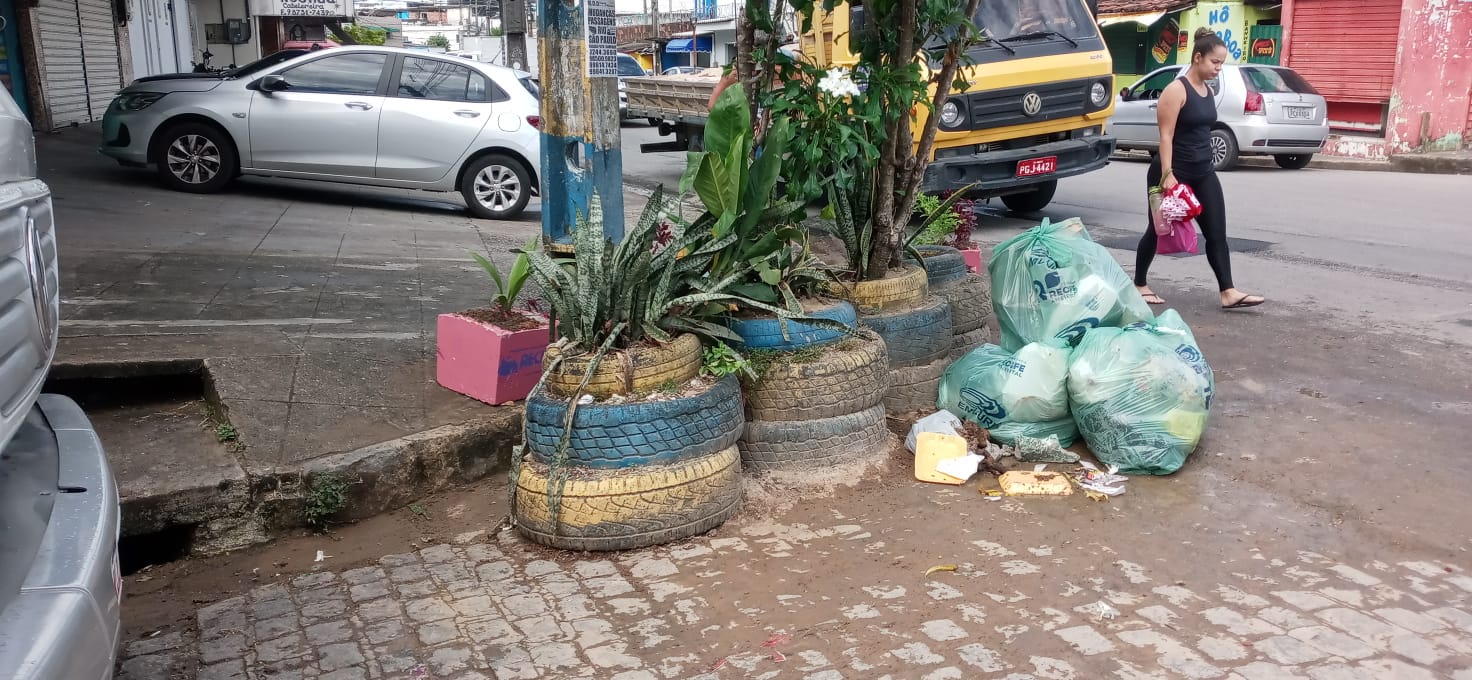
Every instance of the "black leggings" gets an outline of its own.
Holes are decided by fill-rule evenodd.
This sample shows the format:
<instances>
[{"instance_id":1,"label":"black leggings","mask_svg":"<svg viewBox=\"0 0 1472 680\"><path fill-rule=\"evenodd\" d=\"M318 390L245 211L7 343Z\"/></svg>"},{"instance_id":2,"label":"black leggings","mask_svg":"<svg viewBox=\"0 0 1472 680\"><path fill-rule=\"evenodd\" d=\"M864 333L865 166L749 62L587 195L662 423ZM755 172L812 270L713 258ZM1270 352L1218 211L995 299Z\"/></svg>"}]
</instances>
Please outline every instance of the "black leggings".
<instances>
[{"instance_id":1,"label":"black leggings","mask_svg":"<svg viewBox=\"0 0 1472 680\"><path fill-rule=\"evenodd\" d=\"M1215 170L1209 170L1202 174L1189 174L1178 171L1174 174L1178 181L1190 187L1203 206L1203 212L1195 219L1201 228L1205 243L1205 252L1221 291L1233 288L1228 245L1226 235L1226 219L1224 194ZM1135 285L1146 286L1148 269L1156 254L1157 238L1154 228L1153 215L1147 210L1147 228L1138 245L1135 272ZM1152 162L1147 173L1147 188L1160 184L1162 172L1160 159L1157 155Z\"/></svg>"}]
</instances>

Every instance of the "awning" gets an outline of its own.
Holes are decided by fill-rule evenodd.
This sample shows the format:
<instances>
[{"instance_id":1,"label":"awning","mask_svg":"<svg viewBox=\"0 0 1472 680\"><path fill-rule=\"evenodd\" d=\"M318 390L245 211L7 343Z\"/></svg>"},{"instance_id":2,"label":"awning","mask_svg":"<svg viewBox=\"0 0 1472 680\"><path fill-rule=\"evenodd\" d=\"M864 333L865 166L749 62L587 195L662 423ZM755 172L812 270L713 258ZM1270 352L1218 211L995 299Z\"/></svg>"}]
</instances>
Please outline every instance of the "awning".
<instances>
[{"instance_id":1,"label":"awning","mask_svg":"<svg viewBox=\"0 0 1472 680\"><path fill-rule=\"evenodd\" d=\"M673 38L669 40L665 48L666 53L712 52L712 36L699 36L694 40L687 38Z\"/></svg>"},{"instance_id":2,"label":"awning","mask_svg":"<svg viewBox=\"0 0 1472 680\"><path fill-rule=\"evenodd\" d=\"M1146 26L1152 25L1164 16L1166 12L1154 12L1152 13L1141 13L1104 17L1099 19L1098 25L1102 27L1116 24L1129 23L1137 23Z\"/></svg>"}]
</instances>

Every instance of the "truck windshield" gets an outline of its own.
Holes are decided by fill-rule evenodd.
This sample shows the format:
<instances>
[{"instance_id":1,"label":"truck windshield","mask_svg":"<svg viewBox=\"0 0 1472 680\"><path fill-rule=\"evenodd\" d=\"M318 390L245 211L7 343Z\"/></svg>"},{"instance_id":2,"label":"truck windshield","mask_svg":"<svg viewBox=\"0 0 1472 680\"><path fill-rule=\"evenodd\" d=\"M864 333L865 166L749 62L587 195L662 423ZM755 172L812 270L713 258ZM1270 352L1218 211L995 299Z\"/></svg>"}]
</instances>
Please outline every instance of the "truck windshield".
<instances>
[{"instance_id":1,"label":"truck windshield","mask_svg":"<svg viewBox=\"0 0 1472 680\"><path fill-rule=\"evenodd\" d=\"M1011 38L1066 41L1066 37L1075 39L1095 36L1096 28L1088 10L1080 0L986 0L979 5L974 21L984 36L995 42Z\"/></svg>"}]
</instances>

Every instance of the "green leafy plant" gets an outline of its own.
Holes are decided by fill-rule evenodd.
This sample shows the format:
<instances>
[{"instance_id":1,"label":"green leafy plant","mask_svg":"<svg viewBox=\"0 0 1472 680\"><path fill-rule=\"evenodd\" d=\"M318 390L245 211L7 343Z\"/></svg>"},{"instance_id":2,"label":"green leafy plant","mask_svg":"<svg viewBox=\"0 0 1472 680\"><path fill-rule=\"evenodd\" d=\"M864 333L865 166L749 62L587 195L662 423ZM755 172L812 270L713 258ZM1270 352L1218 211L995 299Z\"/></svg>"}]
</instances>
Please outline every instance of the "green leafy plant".
<instances>
[{"instance_id":1,"label":"green leafy plant","mask_svg":"<svg viewBox=\"0 0 1472 680\"><path fill-rule=\"evenodd\" d=\"M228 423L220 423L216 425L216 434L217 440L221 443L232 443L238 441L238 432L234 426Z\"/></svg>"},{"instance_id":2,"label":"green leafy plant","mask_svg":"<svg viewBox=\"0 0 1472 680\"><path fill-rule=\"evenodd\" d=\"M941 212L941 199L933 195L923 194L916 199L916 211L922 217L930 221L930 226L917 230L913 242L918 245L939 245L944 243L952 236L961 220L960 216L953 210Z\"/></svg>"},{"instance_id":3,"label":"green leafy plant","mask_svg":"<svg viewBox=\"0 0 1472 680\"><path fill-rule=\"evenodd\" d=\"M321 531L325 529L331 517L347 508L347 484L342 480L333 474L322 474L313 478L307 498L305 510L305 517L307 524Z\"/></svg>"},{"instance_id":4,"label":"green leafy plant","mask_svg":"<svg viewBox=\"0 0 1472 680\"><path fill-rule=\"evenodd\" d=\"M425 46L432 48L450 49L451 44L447 36L441 33L435 34L426 39Z\"/></svg>"},{"instance_id":5,"label":"green leafy plant","mask_svg":"<svg viewBox=\"0 0 1472 680\"><path fill-rule=\"evenodd\" d=\"M718 343L708 347L703 352L702 373L708 376L720 378L740 372L750 373L751 369L741 354L724 343Z\"/></svg>"},{"instance_id":6,"label":"green leafy plant","mask_svg":"<svg viewBox=\"0 0 1472 680\"><path fill-rule=\"evenodd\" d=\"M380 46L385 44L388 36L387 30L383 28L352 23L343 25L342 29L359 45Z\"/></svg>"},{"instance_id":7,"label":"green leafy plant","mask_svg":"<svg viewBox=\"0 0 1472 680\"><path fill-rule=\"evenodd\" d=\"M834 153L835 172L825 175L829 200L834 203L838 229L848 250L850 274L858 280L882 278L889 269L900 265L907 242L905 230L910 221L938 131L940 106L955 88L968 85L956 77L977 32L971 20L981 0L871 0L865 3L865 24L849 36L850 49L859 57L853 74L863 82L859 94L847 93L854 115L848 121L856 127L856 136L877 148L877 155L855 143L855 152L849 154L847 146ZM828 0L792 0L792 4L805 32L811 30L816 12L833 6Z\"/></svg>"},{"instance_id":8,"label":"green leafy plant","mask_svg":"<svg viewBox=\"0 0 1472 680\"><path fill-rule=\"evenodd\" d=\"M709 264L709 278L718 282L737 277L729 290L743 297L767 305L758 309L781 308L784 332L787 319L799 319L809 325L850 330L844 325L821 319L811 319L804 314L800 299L817 293L829 276L807 247L807 233L796 225L803 213L803 202L781 200L776 192L789 142L795 137L786 116L775 117L766 132L759 154L743 86L738 83L724 90L711 110L705 130L705 151L690 153L681 186L682 192L694 191L707 210L691 224L690 230L707 231L719 248Z\"/></svg>"},{"instance_id":9,"label":"green leafy plant","mask_svg":"<svg viewBox=\"0 0 1472 680\"><path fill-rule=\"evenodd\" d=\"M531 273L529 252L535 250L538 240L534 237L520 250L508 273L504 276L498 267L489 259L477 253L470 253L472 257L490 277L496 288L496 293L491 300L495 309L505 316L513 313L515 303Z\"/></svg>"}]
</instances>

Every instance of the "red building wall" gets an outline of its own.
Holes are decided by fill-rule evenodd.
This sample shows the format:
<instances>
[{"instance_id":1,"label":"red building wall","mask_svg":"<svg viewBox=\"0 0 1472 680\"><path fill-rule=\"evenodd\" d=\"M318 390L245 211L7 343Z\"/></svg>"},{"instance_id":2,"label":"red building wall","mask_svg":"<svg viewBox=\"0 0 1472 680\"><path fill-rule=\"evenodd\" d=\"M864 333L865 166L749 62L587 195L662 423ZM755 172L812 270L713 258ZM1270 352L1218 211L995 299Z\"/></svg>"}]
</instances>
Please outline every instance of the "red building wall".
<instances>
[{"instance_id":1,"label":"red building wall","mask_svg":"<svg viewBox=\"0 0 1472 680\"><path fill-rule=\"evenodd\" d=\"M1416 151L1452 151L1466 147L1472 140L1472 34L1472 2L1453 0L1404 0L1395 82L1387 126L1387 151L1392 154Z\"/></svg>"}]
</instances>

